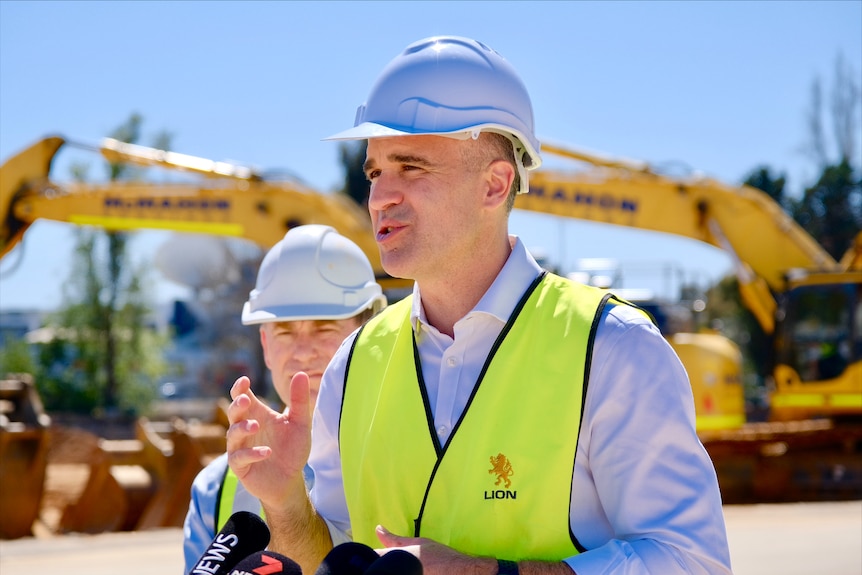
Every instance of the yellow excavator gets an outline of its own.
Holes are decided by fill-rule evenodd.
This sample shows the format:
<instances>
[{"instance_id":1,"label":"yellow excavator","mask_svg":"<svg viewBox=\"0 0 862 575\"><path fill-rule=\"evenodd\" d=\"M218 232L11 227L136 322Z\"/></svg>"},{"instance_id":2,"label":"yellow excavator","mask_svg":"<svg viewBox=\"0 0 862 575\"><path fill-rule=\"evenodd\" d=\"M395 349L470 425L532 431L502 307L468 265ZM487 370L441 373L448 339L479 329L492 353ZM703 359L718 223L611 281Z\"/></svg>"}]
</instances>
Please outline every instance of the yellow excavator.
<instances>
[{"instance_id":1,"label":"yellow excavator","mask_svg":"<svg viewBox=\"0 0 862 575\"><path fill-rule=\"evenodd\" d=\"M840 261L835 261L766 194L748 186L730 186L709 178L678 179L661 175L642 163L610 159L543 142L543 151L577 162L584 169L559 171L539 170L531 179L530 193L518 197L515 208L566 217L667 233L704 242L723 250L733 261L743 301L772 340L772 381L769 401L770 421L735 424L733 402L724 403L707 425L708 405L703 403L712 388L704 377L734 373L733 350L723 338L706 334L679 334L670 338L690 374L696 405L698 433L715 466L724 503L749 503L859 499L862 495L862 232L858 231L854 243ZM674 344L674 338L697 338L687 348ZM731 398L731 386L725 386L723 398Z\"/></svg>"},{"instance_id":2,"label":"yellow excavator","mask_svg":"<svg viewBox=\"0 0 862 575\"><path fill-rule=\"evenodd\" d=\"M774 335L774 387L771 399L772 424L746 424L739 347L714 333L665 333L689 373L694 394L698 430L713 457L726 501L739 502L858 497L860 486L845 482L824 482L818 473L862 473L862 427L832 426L835 418L862 414L862 233L846 257L837 263L764 193L749 187L729 186L708 178L681 179L664 176L639 163L610 159L546 143L542 151L577 162L579 170L539 170L531 176L530 193L517 197L516 209L667 233L702 241L723 250L734 260L743 300L767 332ZM392 295L408 291L412 283L388 276L382 268L366 212L344 195L317 192L295 181L268 180L249 168L107 139L94 149L108 160L192 173L200 177L156 182L61 183L50 178L52 161L63 145L76 145L60 137L47 137L6 160L0 168L0 258L13 249L36 220L45 219L116 230L159 229L247 238L268 249L292 227L313 222L332 225L359 245L368 256L381 283ZM808 486L834 485L828 494L803 492ZM795 459L780 456L802 450Z\"/></svg>"},{"instance_id":3,"label":"yellow excavator","mask_svg":"<svg viewBox=\"0 0 862 575\"><path fill-rule=\"evenodd\" d=\"M50 179L50 163L62 146L68 144L63 138L53 137L43 139L5 162L0 170L0 215L3 219L0 231L0 258L21 240L29 225L39 218L95 226L112 230L163 229L240 237L251 240L266 248L278 241L288 228L306 223L331 224L358 244L368 255L379 281L393 300L410 290L412 282L389 277L382 268L367 213L342 194L322 194L294 181L268 181L246 167L106 139L97 150L111 162L122 162L193 172L204 177L191 182L143 182L63 183ZM682 359L689 373L695 397L698 429L721 429L738 427L746 420L741 375L741 355L736 345L718 334L667 332L666 336Z\"/></svg>"},{"instance_id":4,"label":"yellow excavator","mask_svg":"<svg viewBox=\"0 0 862 575\"><path fill-rule=\"evenodd\" d=\"M705 242L724 251L734 261L743 300L768 335L774 335L774 387L770 399L772 419L787 420L862 414L862 231L845 257L838 263L764 192L745 186L729 186L709 178L680 179L663 176L642 163L605 158L545 142L542 152L576 161L584 169L560 171L538 170L531 178L530 193L517 197L516 209L667 233ZM409 290L410 282L390 277L382 270L366 212L342 194L324 194L293 181L269 181L247 167L107 139L97 148L108 160L192 172L206 177L201 181L168 183L156 182L60 183L49 178L52 160L67 140L48 136L5 161L0 170L0 258L10 251L22 238L28 227L39 218L116 230L159 229L243 237L269 248L291 227L307 223L331 224L359 245L368 256L381 283L389 290ZM697 344L713 359L723 355L724 367L701 371L694 356L686 363L691 374L711 381L695 389L710 389L717 380L726 382L726 392L700 397L701 428L733 427L742 423L743 408L739 372L732 367L737 351L717 339L701 337Z\"/></svg>"},{"instance_id":5,"label":"yellow excavator","mask_svg":"<svg viewBox=\"0 0 862 575\"><path fill-rule=\"evenodd\" d=\"M704 242L724 251L733 260L742 299L767 334L773 336L774 387L769 401L773 420L796 420L823 417L859 417L862 413L862 231L841 261L836 261L764 192L747 186L730 186L709 178L697 177L685 180L663 176L641 163L608 159L544 142L542 151L574 160L588 168L580 171L538 171L531 180L530 193L519 197L515 208L567 217L668 233Z\"/></svg>"},{"instance_id":6,"label":"yellow excavator","mask_svg":"<svg viewBox=\"0 0 862 575\"><path fill-rule=\"evenodd\" d=\"M542 152L576 161L582 169L561 171L539 170L531 178L530 193L517 197L516 209L673 234L705 242L724 251L734 261L743 300L767 334L774 334L774 389L770 399L772 418L780 420L862 414L862 231L842 262L836 262L764 192L745 186L729 186L709 178L680 179L663 176L642 163L606 158L546 142ZM269 181L247 167L106 139L96 148L107 160L186 171L205 176L201 182L152 182L60 183L50 178L51 163L62 146L75 145L60 137L46 137L4 162L0 172L0 258L10 251L22 238L28 227L39 218L116 230L159 229L243 237L269 248L291 227L307 223L331 224L359 245L368 256L381 283L389 290L408 290L411 283L388 276L382 268L366 212L342 194L324 194L293 181ZM668 334L693 378L700 428L732 428L745 421L737 348L711 334Z\"/></svg>"}]
</instances>

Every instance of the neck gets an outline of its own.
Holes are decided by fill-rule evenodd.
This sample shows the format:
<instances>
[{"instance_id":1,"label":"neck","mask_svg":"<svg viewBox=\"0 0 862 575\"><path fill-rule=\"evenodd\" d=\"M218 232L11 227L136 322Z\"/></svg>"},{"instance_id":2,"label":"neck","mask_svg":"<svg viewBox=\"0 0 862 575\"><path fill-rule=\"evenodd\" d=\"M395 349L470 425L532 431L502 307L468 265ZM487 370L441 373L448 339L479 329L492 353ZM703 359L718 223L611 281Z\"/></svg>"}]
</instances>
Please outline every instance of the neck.
<instances>
[{"instance_id":1,"label":"neck","mask_svg":"<svg viewBox=\"0 0 862 575\"><path fill-rule=\"evenodd\" d=\"M427 321L442 333L454 338L454 325L475 307L493 283L507 261L512 249L507 235L504 242L498 242L496 247L487 250L478 257L474 257L468 265L462 265L446 274L441 274L435 279L417 280L420 290L423 307Z\"/></svg>"}]
</instances>

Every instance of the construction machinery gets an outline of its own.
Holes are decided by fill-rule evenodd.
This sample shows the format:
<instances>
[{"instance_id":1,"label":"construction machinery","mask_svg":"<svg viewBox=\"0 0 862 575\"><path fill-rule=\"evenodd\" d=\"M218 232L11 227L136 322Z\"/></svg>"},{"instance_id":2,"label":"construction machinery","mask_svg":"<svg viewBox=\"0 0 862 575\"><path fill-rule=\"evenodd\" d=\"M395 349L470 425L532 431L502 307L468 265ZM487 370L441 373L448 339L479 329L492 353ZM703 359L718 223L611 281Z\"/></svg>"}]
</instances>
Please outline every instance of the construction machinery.
<instances>
[{"instance_id":1,"label":"construction machinery","mask_svg":"<svg viewBox=\"0 0 862 575\"><path fill-rule=\"evenodd\" d=\"M609 159L545 142L542 152L577 161L582 169L567 171L537 170L530 179L530 193L517 196L516 209L673 234L704 242L723 250L734 261L743 300L768 335L774 335L774 388L770 398L772 419L791 420L862 414L862 231L847 256L838 263L766 194L748 186L730 186L706 177L683 179L661 175L644 163ZM282 238L288 228L308 223L330 224L361 247L371 261L378 279L389 289L408 289L411 282L389 277L382 268L367 213L343 194L323 194L294 181L270 181L246 167L105 139L97 149L107 160L186 171L205 176L204 181L154 182L59 183L49 178L52 160L67 140L48 136L4 162L0 172L0 258L10 251L22 238L28 227L39 218L101 227L109 230L162 229L248 238L266 249ZM732 427L741 422L735 416L711 427Z\"/></svg>"},{"instance_id":2,"label":"construction machinery","mask_svg":"<svg viewBox=\"0 0 862 575\"><path fill-rule=\"evenodd\" d=\"M566 217L667 233L698 240L718 248L731 257L738 278L742 300L768 335L774 336L773 387L770 398L772 420L791 420L862 415L862 230L842 261L836 261L764 192L748 186L730 186L705 176L682 179L661 175L643 163L610 159L556 145L543 144L543 151L579 162L585 169L573 171L540 170L531 178L530 193L519 197L515 208Z\"/></svg>"},{"instance_id":3,"label":"construction machinery","mask_svg":"<svg viewBox=\"0 0 862 575\"><path fill-rule=\"evenodd\" d=\"M44 410L30 374L5 374L0 380L0 508L3 517L0 523L0 539L10 539L32 535L31 527L39 512L39 506L43 493L50 435L51 420Z\"/></svg>"},{"instance_id":4,"label":"construction machinery","mask_svg":"<svg viewBox=\"0 0 862 575\"><path fill-rule=\"evenodd\" d=\"M378 279L392 300L397 299L413 286L411 282L389 277L382 268L367 213L346 196L316 192L295 181L271 181L244 167L107 139L96 149L112 162L124 162L196 173L206 177L192 182L146 182L60 183L49 178L52 159L66 142L63 138L49 136L4 162L0 184L0 257L12 249L35 220L40 218L101 227L109 230L160 229L239 237L252 240L266 249L278 241L290 227L308 223L322 223L332 225L362 248L371 261ZM719 429L736 427L744 423L744 399L742 390L740 353L734 344L716 334L679 334L675 331L666 335L686 364L695 391L699 429Z\"/></svg>"},{"instance_id":5,"label":"construction machinery","mask_svg":"<svg viewBox=\"0 0 862 575\"><path fill-rule=\"evenodd\" d=\"M761 467L764 454L782 454L798 445L839 445L858 459L860 431L831 425L835 418L862 414L862 233L848 256L837 263L766 194L746 186L729 186L709 178L678 179L659 174L643 163L610 159L545 143L542 151L577 162L579 170L537 170L530 178L530 193L518 196L514 208L564 217L668 233L705 242L726 252L734 261L743 301L775 342L771 417L776 420L807 421L827 417L813 425L758 428L755 433L745 422L739 349L719 334L682 332L666 334L688 370L695 396L698 430L709 445L749 446L753 459L744 465L731 458L725 462L731 468L723 489L742 474L740 496L768 500L769 489L751 487L755 477L769 476ZM161 229L247 238L268 249L291 227L309 223L331 224L367 253L379 281L390 294L409 290L411 283L388 276L382 268L367 213L344 195L319 193L295 181L268 180L249 168L107 139L95 149L108 160L194 173L205 178L192 181L152 182L60 183L50 178L51 161L67 140L49 136L7 160L0 169L0 258L20 242L28 227L39 218L116 230ZM849 467L862 477L862 460ZM849 492L862 495L861 478ZM784 489L780 497L793 497L798 491ZM791 464L783 474L798 472ZM799 440L813 434L814 440Z\"/></svg>"},{"instance_id":6,"label":"construction machinery","mask_svg":"<svg viewBox=\"0 0 862 575\"><path fill-rule=\"evenodd\" d=\"M144 166L155 166L202 175L205 181L175 182L112 181L103 183L58 183L49 178L52 162L63 145L95 149L57 137L47 137L6 160L0 172L0 258L14 248L34 221L42 219L94 226L115 231L142 229L157 229L245 238L267 249L282 238L288 229L311 222L330 225L355 242L368 255L379 281L388 289L409 288L413 282L391 278L382 268L367 213L345 194L321 194L296 180L270 182L249 168L107 139L96 149L110 162L123 162Z\"/></svg>"},{"instance_id":7,"label":"construction machinery","mask_svg":"<svg viewBox=\"0 0 862 575\"><path fill-rule=\"evenodd\" d=\"M705 242L726 252L734 263L742 300L772 340L771 375L769 399L770 421L734 426L733 410L717 413L719 424L708 427L701 424L705 406L697 403L698 432L715 465L724 503L743 503L859 499L862 495L862 231L841 261L836 261L765 193L747 186L730 186L704 176L681 179L661 175L643 163L610 159L560 146L543 144L543 151L579 162L580 170L539 170L531 179L530 193L517 198L515 208L565 217L662 232ZM701 340L687 350L674 344L690 375L696 402L703 400L701 373L711 373L707 359L709 346ZM732 351L726 347L714 357L730 357ZM724 363L724 373L733 373L732 363ZM684 338L706 334L678 334ZM721 346L721 337L710 342Z\"/></svg>"}]
</instances>

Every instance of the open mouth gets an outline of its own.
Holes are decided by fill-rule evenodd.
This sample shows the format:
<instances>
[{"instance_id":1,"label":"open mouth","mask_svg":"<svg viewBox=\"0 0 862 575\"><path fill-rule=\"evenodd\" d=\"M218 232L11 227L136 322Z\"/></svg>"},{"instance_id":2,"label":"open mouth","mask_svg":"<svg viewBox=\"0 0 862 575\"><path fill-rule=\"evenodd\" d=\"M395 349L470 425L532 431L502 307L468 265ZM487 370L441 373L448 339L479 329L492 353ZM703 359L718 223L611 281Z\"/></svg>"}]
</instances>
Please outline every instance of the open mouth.
<instances>
[{"instance_id":1,"label":"open mouth","mask_svg":"<svg viewBox=\"0 0 862 575\"><path fill-rule=\"evenodd\" d=\"M382 226L378 229L377 236L377 240L382 240L390 236L394 232L398 229L394 226Z\"/></svg>"}]
</instances>

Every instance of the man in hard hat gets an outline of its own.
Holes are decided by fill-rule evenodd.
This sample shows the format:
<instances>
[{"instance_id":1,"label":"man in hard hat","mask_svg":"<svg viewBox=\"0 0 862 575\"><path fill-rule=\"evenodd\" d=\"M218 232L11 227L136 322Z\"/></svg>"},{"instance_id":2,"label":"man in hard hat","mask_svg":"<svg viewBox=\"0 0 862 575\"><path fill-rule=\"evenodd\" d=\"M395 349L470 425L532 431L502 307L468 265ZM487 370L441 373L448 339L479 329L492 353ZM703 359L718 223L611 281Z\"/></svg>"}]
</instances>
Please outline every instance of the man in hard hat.
<instances>
[{"instance_id":1,"label":"man in hard hat","mask_svg":"<svg viewBox=\"0 0 862 575\"><path fill-rule=\"evenodd\" d=\"M324 369L345 337L385 306L387 300L375 280L371 264L358 246L329 226L306 225L293 228L266 253L258 272L256 285L242 309L242 322L246 325L259 324L260 341L266 365L270 372L274 389L283 404L290 408L290 379L300 370L308 375L313 405ZM261 503L246 491L229 469L226 453L213 461L200 472L193 483L189 509L184 525L184 550L186 573L190 572L231 515L240 510L261 513ZM306 483L310 486L313 479L307 467L304 474Z\"/></svg>"},{"instance_id":2,"label":"man in hard hat","mask_svg":"<svg viewBox=\"0 0 862 575\"><path fill-rule=\"evenodd\" d=\"M461 37L434 37L411 44L384 69L357 114L355 126L331 139L367 139L366 174L371 184L368 205L383 267L391 275L416 280L412 296L387 308L342 344L324 375L313 420L313 444L306 410L292 411L286 422L254 398L245 379L234 383L227 440L230 464L250 490L260 496L272 534L271 547L297 560L310 573L332 546L350 538L375 548L406 548L420 557L426 575L463 574L730 573L729 554L716 473L695 432L692 391L680 361L645 313L608 293L543 271L507 226L516 193L528 191L528 171L541 165L529 95L512 66L487 45ZM298 470L308 449L317 482L306 500ZM307 379L300 373L291 382L292 398L305 395Z\"/></svg>"}]
</instances>

